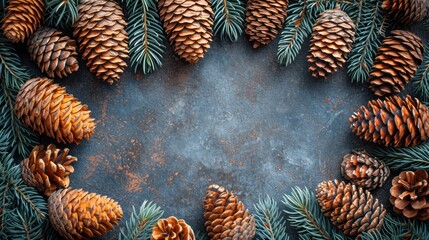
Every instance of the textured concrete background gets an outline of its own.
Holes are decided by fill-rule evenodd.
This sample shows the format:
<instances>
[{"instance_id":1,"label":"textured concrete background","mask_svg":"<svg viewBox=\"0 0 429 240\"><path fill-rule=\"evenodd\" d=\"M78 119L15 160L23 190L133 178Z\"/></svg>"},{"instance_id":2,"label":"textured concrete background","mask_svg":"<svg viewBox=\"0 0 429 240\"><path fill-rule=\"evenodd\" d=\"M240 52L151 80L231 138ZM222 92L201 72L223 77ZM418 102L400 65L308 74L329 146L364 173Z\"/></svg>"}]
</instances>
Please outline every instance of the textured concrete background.
<instances>
[{"instance_id":1,"label":"textured concrete background","mask_svg":"<svg viewBox=\"0 0 429 240\"><path fill-rule=\"evenodd\" d=\"M348 119L355 109L374 97L365 85L356 86L351 84L344 70L332 76L327 80L313 79L307 71L306 55L308 50L308 43L304 44L302 53L290 67L281 67L276 63L277 40L263 49L253 50L244 36L237 44L222 43L217 38L204 59L194 65L189 65L178 59L168 47L164 66L155 73L146 76L134 74L129 67L119 83L111 86L95 78L85 66L84 62L80 60L80 71L67 79L56 81L90 107L98 125L92 139L71 147L71 154L80 159L74 166L76 171L71 177L71 186L112 197L122 205L124 216L121 226L128 220L133 204L137 209L145 199L155 201L165 212L164 217L172 215L185 219L196 231L204 231L202 199L208 185L215 183L220 184L235 192L251 211L258 198L267 194L279 201L294 186L307 187L314 190L320 181L340 178L340 163L343 156L353 148L371 146L357 139L349 129ZM26 52L20 52L24 62L32 68L35 75L41 75L34 63L30 63ZM386 200L387 187L376 191L385 205L389 205ZM114 239L118 237L119 227L107 235L101 239ZM420 32L420 36L429 39L428 33ZM289 233L295 234L290 226Z\"/></svg>"}]
</instances>

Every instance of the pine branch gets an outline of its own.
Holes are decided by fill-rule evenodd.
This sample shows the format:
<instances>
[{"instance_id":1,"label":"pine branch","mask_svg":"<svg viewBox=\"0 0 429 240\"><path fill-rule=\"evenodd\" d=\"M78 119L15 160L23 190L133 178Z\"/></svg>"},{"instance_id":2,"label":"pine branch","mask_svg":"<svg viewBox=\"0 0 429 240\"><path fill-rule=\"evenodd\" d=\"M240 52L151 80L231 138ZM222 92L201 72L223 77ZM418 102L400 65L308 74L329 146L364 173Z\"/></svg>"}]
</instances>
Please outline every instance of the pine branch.
<instances>
[{"instance_id":1,"label":"pine branch","mask_svg":"<svg viewBox=\"0 0 429 240\"><path fill-rule=\"evenodd\" d=\"M28 240L39 239L42 237L43 224L39 223L37 219L33 216L22 216L19 210L17 208L7 212L8 216L4 226L4 234L9 237L6 239L15 240L13 239L20 240L24 239Z\"/></svg>"},{"instance_id":2,"label":"pine branch","mask_svg":"<svg viewBox=\"0 0 429 240\"><path fill-rule=\"evenodd\" d=\"M421 101L427 105L428 103L429 105L429 42L426 44L424 57L423 62L419 67L416 73L413 78L413 85L414 91L416 95Z\"/></svg>"},{"instance_id":3,"label":"pine branch","mask_svg":"<svg viewBox=\"0 0 429 240\"><path fill-rule=\"evenodd\" d=\"M236 42L243 32L244 24L245 2L241 0L212 0L212 6L214 13L214 31L215 35L220 37L222 41L227 40L232 42Z\"/></svg>"},{"instance_id":4,"label":"pine branch","mask_svg":"<svg viewBox=\"0 0 429 240\"><path fill-rule=\"evenodd\" d=\"M346 239L339 230L334 227L326 217L322 214L321 209L314 194L306 188L303 190L298 187L292 189L291 194L284 194L283 202L288 210L284 210L288 216L288 220L293 227L296 227L301 239Z\"/></svg>"},{"instance_id":5,"label":"pine branch","mask_svg":"<svg viewBox=\"0 0 429 240\"><path fill-rule=\"evenodd\" d=\"M150 239L152 232L153 227L162 216L163 212L155 203L144 201L140 208L138 214L133 206L133 211L128 222L126 222L126 228L121 228L121 232L119 238L119 239L130 240L145 240Z\"/></svg>"},{"instance_id":6,"label":"pine branch","mask_svg":"<svg viewBox=\"0 0 429 240\"><path fill-rule=\"evenodd\" d=\"M424 143L417 146L405 148L385 148L381 147L374 150L373 155L390 167L391 170L403 171L408 170L429 170L429 143Z\"/></svg>"},{"instance_id":7,"label":"pine branch","mask_svg":"<svg viewBox=\"0 0 429 240\"><path fill-rule=\"evenodd\" d=\"M165 44L165 37L156 5L158 1L154 0L142 0L138 1L130 0L125 0L125 4L129 15L129 19L127 29L129 37L130 62L136 73L140 68L144 75L153 72L162 66L163 56L166 47Z\"/></svg>"},{"instance_id":8,"label":"pine branch","mask_svg":"<svg viewBox=\"0 0 429 240\"><path fill-rule=\"evenodd\" d=\"M354 44L348 60L348 74L353 83L362 83L366 82L373 64L374 59L376 55L377 50L385 36L386 30L388 24L381 8L382 1L371 0L369 1L365 1L362 10L360 20L357 26L355 42Z\"/></svg>"},{"instance_id":9,"label":"pine branch","mask_svg":"<svg viewBox=\"0 0 429 240\"><path fill-rule=\"evenodd\" d=\"M77 7L79 3L79 0L51 0L47 2L47 8L46 21L45 19L46 24L52 27L56 28L60 28L67 29L71 28L76 20L78 15L78 11Z\"/></svg>"},{"instance_id":10,"label":"pine branch","mask_svg":"<svg viewBox=\"0 0 429 240\"><path fill-rule=\"evenodd\" d=\"M256 230L257 234L261 240L288 240L289 238L286 232L286 226L283 224L285 223L283 218L281 215L281 211L278 206L277 202L271 197L267 196L264 200L260 199L258 203L254 205L255 211Z\"/></svg>"}]
</instances>

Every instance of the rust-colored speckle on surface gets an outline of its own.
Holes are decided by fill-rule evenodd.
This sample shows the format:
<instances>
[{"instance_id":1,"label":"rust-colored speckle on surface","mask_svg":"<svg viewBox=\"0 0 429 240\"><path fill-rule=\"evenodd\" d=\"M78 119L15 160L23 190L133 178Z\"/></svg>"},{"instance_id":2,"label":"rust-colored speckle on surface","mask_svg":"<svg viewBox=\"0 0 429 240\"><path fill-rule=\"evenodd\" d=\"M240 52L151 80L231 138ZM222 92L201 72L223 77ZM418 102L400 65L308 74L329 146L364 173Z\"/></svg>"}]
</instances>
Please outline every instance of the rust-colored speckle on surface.
<instances>
[{"instance_id":1,"label":"rust-colored speckle on surface","mask_svg":"<svg viewBox=\"0 0 429 240\"><path fill-rule=\"evenodd\" d=\"M164 156L165 158L164 147L163 145L164 139L160 137L157 137L153 140L155 140L155 144L156 145L152 146L153 153L152 151L151 156L153 160L155 163L160 165L163 166L165 165L165 161Z\"/></svg>"},{"instance_id":2,"label":"rust-colored speckle on surface","mask_svg":"<svg viewBox=\"0 0 429 240\"><path fill-rule=\"evenodd\" d=\"M104 154L99 153L99 154L87 157L89 164L85 165L87 166L86 169L85 174L83 177L83 179L87 180L92 177L92 176L95 172L99 170L99 166L102 162L105 156L104 155Z\"/></svg>"}]
</instances>

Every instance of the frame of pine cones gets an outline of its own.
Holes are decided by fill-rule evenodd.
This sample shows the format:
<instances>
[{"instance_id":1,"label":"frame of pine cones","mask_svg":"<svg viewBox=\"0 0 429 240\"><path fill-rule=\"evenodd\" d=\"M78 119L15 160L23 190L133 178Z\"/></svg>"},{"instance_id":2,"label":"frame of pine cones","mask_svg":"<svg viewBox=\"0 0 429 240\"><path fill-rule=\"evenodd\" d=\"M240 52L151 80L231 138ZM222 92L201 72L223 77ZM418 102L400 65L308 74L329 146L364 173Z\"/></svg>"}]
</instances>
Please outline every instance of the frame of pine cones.
<instances>
[{"instance_id":1,"label":"frame of pine cones","mask_svg":"<svg viewBox=\"0 0 429 240\"><path fill-rule=\"evenodd\" d=\"M201 61L215 36L226 41L237 41L244 31L254 49L269 44L279 36L278 51L278 64L290 65L298 54L305 39L310 37L310 49L308 54L309 72L316 78L324 78L346 66L352 83L367 83L377 98L360 107L349 119L351 130L360 138L382 146L371 153L363 149L352 150L341 162L341 174L347 182L334 179L320 183L316 191L295 187L283 200L284 208L268 195L254 205L255 213L251 213L232 191L216 184L209 186L203 200L206 234L195 233L185 220L173 216L163 217L163 211L154 203L145 201L139 209L135 209L120 231L120 239L183 240L206 239L289 239L286 229L286 219L295 228L302 239L347 239L356 237L360 239L393 239L412 238L429 239L429 230L425 224L429 216L429 135L429 48L418 35L400 28L424 22L429 32L429 2L425 0L350 0L299 0L291 2L280 0L138 0L11 0L1 1L0 68L3 93L0 97L0 170L0 190L4 196L0 202L0 238L5 239L88 239L100 236L116 227L124 214L119 203L109 197L72 188L69 177L74 171L72 164L78 160L69 154L69 149L37 144L37 134L46 135L59 143L72 144L90 139L97 127L88 107L51 79L70 76L79 69L78 53L95 77L111 84L117 83L126 68L128 58L135 72L151 73L161 67L167 39L178 57L191 64ZM30 57L47 77L31 78L15 52L15 43L26 43ZM370 192L384 185L391 174L394 174L389 201L396 215L389 214L384 206ZM414 95L398 96L411 81ZM23 159L19 164L14 163L13 156ZM283 208L287 218L282 217ZM65 35L68 30L73 36Z\"/></svg>"}]
</instances>

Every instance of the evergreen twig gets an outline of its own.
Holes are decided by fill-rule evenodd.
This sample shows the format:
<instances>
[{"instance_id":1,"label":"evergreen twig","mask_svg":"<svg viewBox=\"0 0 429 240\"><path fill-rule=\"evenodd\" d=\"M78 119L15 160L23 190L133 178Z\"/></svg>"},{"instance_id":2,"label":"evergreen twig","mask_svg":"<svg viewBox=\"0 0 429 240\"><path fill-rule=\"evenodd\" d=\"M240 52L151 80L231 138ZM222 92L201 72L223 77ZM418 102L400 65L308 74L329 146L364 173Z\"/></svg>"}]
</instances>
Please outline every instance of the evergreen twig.
<instances>
[{"instance_id":1,"label":"evergreen twig","mask_svg":"<svg viewBox=\"0 0 429 240\"><path fill-rule=\"evenodd\" d=\"M386 148L382 147L374 149L373 155L390 167L391 170L401 171L410 170L429 170L429 143L424 143L417 146L405 148Z\"/></svg>"},{"instance_id":2,"label":"evergreen twig","mask_svg":"<svg viewBox=\"0 0 429 240\"><path fill-rule=\"evenodd\" d=\"M429 103L429 43L428 41L425 48L425 52L422 64L419 67L416 73L413 78L412 83L413 81L413 87L416 95L424 104L428 105Z\"/></svg>"},{"instance_id":3,"label":"evergreen twig","mask_svg":"<svg viewBox=\"0 0 429 240\"><path fill-rule=\"evenodd\" d=\"M241 0L211 0L214 13L214 31L215 35L220 37L222 41L223 40L227 40L232 42L236 42L243 32L244 26L245 2Z\"/></svg>"},{"instance_id":4,"label":"evergreen twig","mask_svg":"<svg viewBox=\"0 0 429 240\"><path fill-rule=\"evenodd\" d=\"M276 240L278 239L287 240L290 238L286 232L286 228L283 217L281 215L281 211L276 201L268 196L264 199L260 199L258 203L254 205L255 211L256 232L259 237L258 239L263 240Z\"/></svg>"},{"instance_id":5,"label":"evergreen twig","mask_svg":"<svg viewBox=\"0 0 429 240\"><path fill-rule=\"evenodd\" d=\"M67 29L71 28L76 20L78 15L78 11L77 7L79 3L79 0L51 0L47 2L47 6L46 23L50 26L56 28L60 28Z\"/></svg>"}]
</instances>

